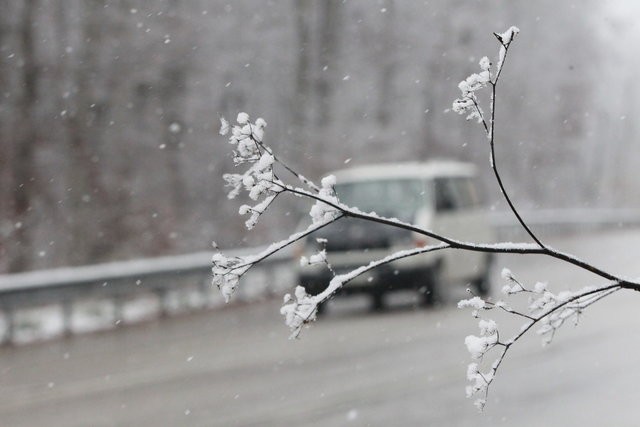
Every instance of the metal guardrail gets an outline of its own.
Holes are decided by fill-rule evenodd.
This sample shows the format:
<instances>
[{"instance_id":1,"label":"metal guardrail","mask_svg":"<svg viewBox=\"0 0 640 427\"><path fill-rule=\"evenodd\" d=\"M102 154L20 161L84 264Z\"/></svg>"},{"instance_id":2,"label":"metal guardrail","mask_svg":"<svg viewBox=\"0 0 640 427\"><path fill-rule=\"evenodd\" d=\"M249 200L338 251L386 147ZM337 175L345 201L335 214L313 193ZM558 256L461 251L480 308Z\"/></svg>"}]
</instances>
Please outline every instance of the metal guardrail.
<instances>
[{"instance_id":1,"label":"metal guardrail","mask_svg":"<svg viewBox=\"0 0 640 427\"><path fill-rule=\"evenodd\" d=\"M57 304L62 306L63 328L65 334L72 333L72 320L75 302L90 299L108 299L113 301L113 317L115 326L119 324L123 303L137 294L154 294L160 302L160 316L168 314L167 293L194 288L203 295L211 295L211 262L212 252L201 252L193 254L108 263L98 265L37 271L8 275L0 275L0 310L4 313L7 325L2 342L13 342L15 330L15 314L17 310L44 305ZM569 210L550 210L523 212L522 217L535 229L543 229L552 231L603 228L640 225L640 210L623 210L573 209ZM291 287L294 283L290 251L283 251L261 262L250 274L264 274L263 288L253 289L249 286L240 286L236 300L250 299L270 293L278 293ZM522 231L510 212L490 213L490 220L502 238L516 235ZM228 255L243 255L260 252L260 248L224 252ZM245 279L245 284L254 281Z\"/></svg>"},{"instance_id":2,"label":"metal guardrail","mask_svg":"<svg viewBox=\"0 0 640 427\"><path fill-rule=\"evenodd\" d=\"M546 209L542 210L526 211L521 212L522 219L535 231L548 232L566 232L616 228L635 227L640 226L640 210L636 209ZM490 212L489 217L491 224L497 231L501 239L518 237L522 238L526 237L526 233L511 212L505 211L503 212Z\"/></svg>"},{"instance_id":3,"label":"metal guardrail","mask_svg":"<svg viewBox=\"0 0 640 427\"><path fill-rule=\"evenodd\" d=\"M107 299L113 301L113 326L121 325L122 307L127 300L137 295L152 294L158 298L161 316L168 315L169 309L166 298L169 293L189 290L198 292L207 300L213 292L211 285L211 261L213 252L201 252L187 255L171 256L109 263L87 266L36 271L9 275L0 275L0 309L4 314L6 326L2 342L6 343L14 340L16 324L16 312L22 309L48 305L59 304L62 308L62 321L64 334L71 334L74 306L77 302L94 299ZM290 254L281 252L258 264L249 274L263 276L262 283L282 283L282 280L273 280L287 275L279 269L290 270ZM269 288L251 291L244 287L239 288L238 300L244 300L269 293ZM260 248L228 251L227 255L244 255L257 252ZM273 292L280 290L271 288Z\"/></svg>"}]
</instances>

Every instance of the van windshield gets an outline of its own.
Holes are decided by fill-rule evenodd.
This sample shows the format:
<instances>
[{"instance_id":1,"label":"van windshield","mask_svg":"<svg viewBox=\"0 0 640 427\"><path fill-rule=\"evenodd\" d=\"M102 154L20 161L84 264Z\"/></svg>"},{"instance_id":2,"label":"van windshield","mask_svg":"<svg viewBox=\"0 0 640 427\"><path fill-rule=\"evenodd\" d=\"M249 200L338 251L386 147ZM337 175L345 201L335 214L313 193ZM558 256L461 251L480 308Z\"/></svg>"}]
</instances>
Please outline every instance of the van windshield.
<instances>
[{"instance_id":1,"label":"van windshield","mask_svg":"<svg viewBox=\"0 0 640 427\"><path fill-rule=\"evenodd\" d=\"M418 209L426 204L429 196L426 192L426 187L422 180L412 179L397 179L393 180L376 180L345 183L338 183L335 188L338 197L340 201L350 206L356 207L365 212L374 212L382 216L395 217L404 221L412 221Z\"/></svg>"}]
</instances>

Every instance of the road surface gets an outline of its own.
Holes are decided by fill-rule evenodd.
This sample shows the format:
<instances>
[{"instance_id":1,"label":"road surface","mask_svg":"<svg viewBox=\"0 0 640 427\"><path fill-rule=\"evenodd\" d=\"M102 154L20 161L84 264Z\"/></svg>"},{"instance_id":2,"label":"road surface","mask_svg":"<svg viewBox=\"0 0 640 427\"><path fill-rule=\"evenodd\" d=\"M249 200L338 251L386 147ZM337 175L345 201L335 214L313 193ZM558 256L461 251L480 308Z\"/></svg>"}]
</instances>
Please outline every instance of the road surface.
<instances>
[{"instance_id":1,"label":"road surface","mask_svg":"<svg viewBox=\"0 0 640 427\"><path fill-rule=\"evenodd\" d=\"M278 312L278 300L166 319L112 331L20 347L0 349L0 426L137 426L570 426L638 426L640 411L635 405L640 395L638 364L640 360L640 294L625 292L614 296L589 309L577 329L567 324L551 346L542 349L538 336L532 335L513 350L493 386L485 412L480 415L464 395L465 373L469 358L463 342L465 336L477 332L477 323L468 312L456 309L453 302L437 309L416 309L406 296L398 296L385 313L371 313L357 300L338 300L329 308L327 316L305 331L301 340L292 342ZM640 275L637 259L640 232L627 230L550 240L554 246L631 277ZM545 280L555 290L598 283L597 279L565 265L538 257L512 257L499 257L497 265L507 266L523 280Z\"/></svg>"}]
</instances>

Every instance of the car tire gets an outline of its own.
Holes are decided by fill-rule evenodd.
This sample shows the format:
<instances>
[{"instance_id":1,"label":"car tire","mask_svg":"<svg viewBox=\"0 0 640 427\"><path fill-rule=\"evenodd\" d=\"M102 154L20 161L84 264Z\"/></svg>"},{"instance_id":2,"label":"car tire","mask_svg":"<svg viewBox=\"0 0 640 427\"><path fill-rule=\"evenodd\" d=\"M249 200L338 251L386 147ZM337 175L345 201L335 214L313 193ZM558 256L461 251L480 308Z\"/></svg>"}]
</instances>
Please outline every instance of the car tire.
<instances>
[{"instance_id":1,"label":"car tire","mask_svg":"<svg viewBox=\"0 0 640 427\"><path fill-rule=\"evenodd\" d=\"M442 267L441 263L438 263L431 268L430 268L426 275L426 279L424 284L421 288L421 293L422 305L426 307L431 307L435 305L439 302L439 294L438 289L441 285L442 279Z\"/></svg>"},{"instance_id":2,"label":"car tire","mask_svg":"<svg viewBox=\"0 0 640 427\"><path fill-rule=\"evenodd\" d=\"M473 289L478 296L483 297L489 296L491 292L491 288L490 283L488 279L488 277L484 277L477 280L473 283Z\"/></svg>"},{"instance_id":3,"label":"car tire","mask_svg":"<svg viewBox=\"0 0 640 427\"><path fill-rule=\"evenodd\" d=\"M488 257L485 264L485 268L483 273L481 277L474 281L473 286L474 290L478 296L484 297L490 295L491 291L491 277L492 257Z\"/></svg>"},{"instance_id":4,"label":"car tire","mask_svg":"<svg viewBox=\"0 0 640 427\"><path fill-rule=\"evenodd\" d=\"M377 312L382 311L385 309L385 305L384 294L383 292L375 292L371 294L371 307L372 311L376 311Z\"/></svg>"}]
</instances>

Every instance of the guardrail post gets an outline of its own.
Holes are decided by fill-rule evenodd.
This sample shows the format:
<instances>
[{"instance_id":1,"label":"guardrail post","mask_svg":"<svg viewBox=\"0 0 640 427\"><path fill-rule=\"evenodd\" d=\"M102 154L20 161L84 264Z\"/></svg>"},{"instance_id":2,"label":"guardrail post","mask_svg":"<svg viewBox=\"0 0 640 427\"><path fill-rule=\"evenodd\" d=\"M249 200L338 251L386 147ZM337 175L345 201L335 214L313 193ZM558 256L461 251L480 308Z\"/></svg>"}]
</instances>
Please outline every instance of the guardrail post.
<instances>
[{"instance_id":1,"label":"guardrail post","mask_svg":"<svg viewBox=\"0 0 640 427\"><path fill-rule=\"evenodd\" d=\"M272 296L277 294L276 283L277 275L276 270L277 272L277 263L272 263L271 265L265 266L264 270L265 290L265 296Z\"/></svg>"},{"instance_id":2,"label":"guardrail post","mask_svg":"<svg viewBox=\"0 0 640 427\"><path fill-rule=\"evenodd\" d=\"M201 280L198 284L200 295L202 299L203 303L201 308L205 308L209 306L209 282L206 280Z\"/></svg>"},{"instance_id":3,"label":"guardrail post","mask_svg":"<svg viewBox=\"0 0 640 427\"><path fill-rule=\"evenodd\" d=\"M159 301L160 309L160 317L164 318L168 316L169 312L167 304L167 290L164 288L158 288L154 289L154 291L155 295L156 294Z\"/></svg>"},{"instance_id":4,"label":"guardrail post","mask_svg":"<svg viewBox=\"0 0 640 427\"><path fill-rule=\"evenodd\" d=\"M73 318L73 300L64 300L62 303L62 311L63 333L65 336L69 336L73 334L73 324L72 326Z\"/></svg>"},{"instance_id":5,"label":"guardrail post","mask_svg":"<svg viewBox=\"0 0 640 427\"><path fill-rule=\"evenodd\" d=\"M113 300L113 324L117 327L121 325L123 321L122 317L123 313L122 307L123 305L122 296L120 295L114 295Z\"/></svg>"},{"instance_id":6,"label":"guardrail post","mask_svg":"<svg viewBox=\"0 0 640 427\"><path fill-rule=\"evenodd\" d=\"M14 339L15 331L15 311L13 308L5 307L3 310L5 315L6 321L6 329L3 337L2 344L12 344Z\"/></svg>"}]
</instances>

